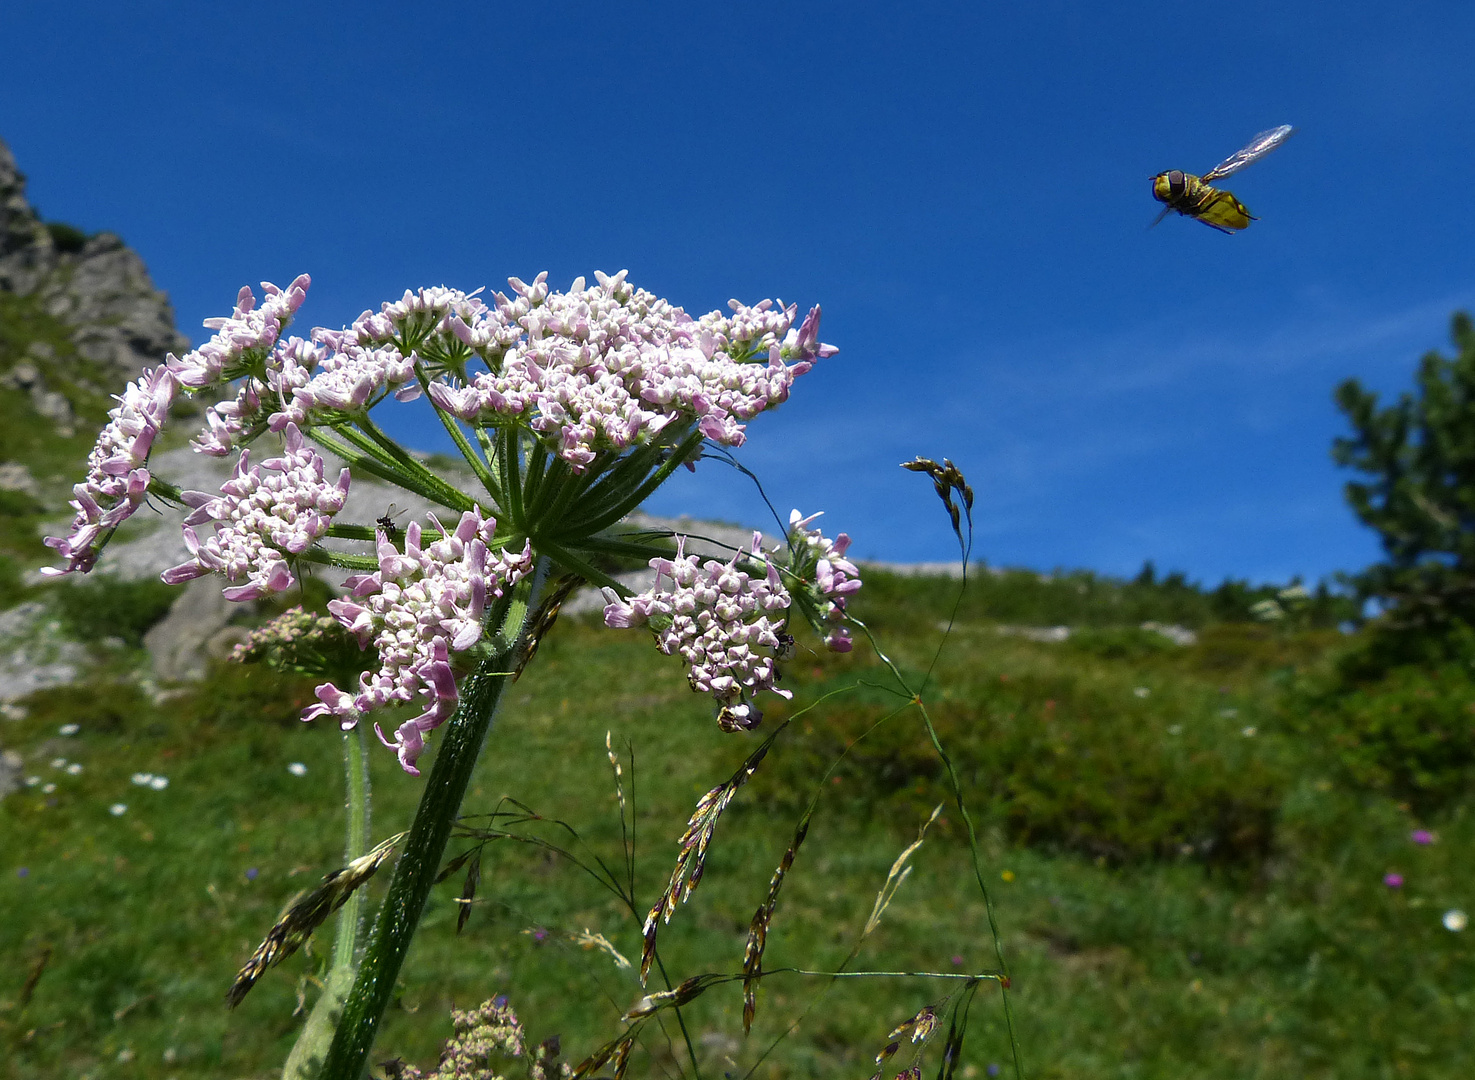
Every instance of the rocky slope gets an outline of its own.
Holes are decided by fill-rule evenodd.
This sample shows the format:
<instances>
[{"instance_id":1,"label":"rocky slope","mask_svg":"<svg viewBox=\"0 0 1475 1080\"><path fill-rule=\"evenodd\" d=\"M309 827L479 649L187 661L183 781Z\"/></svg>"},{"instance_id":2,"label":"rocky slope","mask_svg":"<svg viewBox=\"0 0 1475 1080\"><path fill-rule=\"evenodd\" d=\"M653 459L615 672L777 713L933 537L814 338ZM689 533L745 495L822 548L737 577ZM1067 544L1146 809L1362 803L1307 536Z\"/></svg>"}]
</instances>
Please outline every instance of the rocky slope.
<instances>
[{"instance_id":1,"label":"rocky slope","mask_svg":"<svg viewBox=\"0 0 1475 1080\"><path fill-rule=\"evenodd\" d=\"M157 363L167 352L188 349L189 341L176 330L173 310L165 294L156 289L140 257L116 235L105 231L88 237L65 225L43 223L25 198L25 182L8 147L0 140L0 291L38 300L45 312L70 328L78 354L99 369L110 384L102 389L114 391L146 365ZM46 357L43 352L36 364L44 381Z\"/></svg>"}]
</instances>

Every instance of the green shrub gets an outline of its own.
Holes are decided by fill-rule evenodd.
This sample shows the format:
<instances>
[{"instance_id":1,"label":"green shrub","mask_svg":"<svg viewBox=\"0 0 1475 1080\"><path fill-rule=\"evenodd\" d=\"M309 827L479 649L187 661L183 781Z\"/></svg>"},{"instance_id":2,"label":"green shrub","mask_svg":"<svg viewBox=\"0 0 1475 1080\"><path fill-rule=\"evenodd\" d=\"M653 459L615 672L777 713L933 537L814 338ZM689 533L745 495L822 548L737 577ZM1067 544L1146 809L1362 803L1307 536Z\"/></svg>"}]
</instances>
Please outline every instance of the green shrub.
<instances>
[{"instance_id":1,"label":"green shrub","mask_svg":"<svg viewBox=\"0 0 1475 1080\"><path fill-rule=\"evenodd\" d=\"M1213 691L1136 694L1133 685L1102 676L1099 669L1077 672L1062 668L1016 675L942 676L939 684L957 690L932 708L934 723L976 805L1018 842L1085 853L1115 862L1192 857L1223 866L1256 867L1269 852L1286 778L1265 738L1245 736L1246 722ZM770 758L753 782L760 799L797 806L808 800L815 778L839 758L825 798L847 800L854 814L910 821L939 801L950 801L943 773L915 711L905 710L870 730L893 709L875 700L806 715L791 744Z\"/></svg>"},{"instance_id":2,"label":"green shrub","mask_svg":"<svg viewBox=\"0 0 1475 1080\"><path fill-rule=\"evenodd\" d=\"M1136 627L1147 621L1199 628L1222 622L1254 623L1253 604L1279 595L1281 587L1228 580L1211 590L1187 581L1180 572L1159 578L1149 563L1135 579L1125 580L1079 570L1042 575L1030 570L992 569L980 564L970 572L967 590L956 612L962 622L990 621L1029 626L1067 625L1076 628ZM953 612L960 582L953 578L903 576L868 567L864 576L866 585L854 602L854 610L865 620L873 613L883 621L872 625L897 626L945 619ZM1309 626L1332 627L1357 615L1352 600L1321 584L1308 593L1302 620Z\"/></svg>"},{"instance_id":3,"label":"green shrub","mask_svg":"<svg viewBox=\"0 0 1475 1080\"><path fill-rule=\"evenodd\" d=\"M215 724L229 730L266 723L296 729L303 709L314 702L314 685L322 680L272 670L262 665L245 665L224 661L213 663L206 679L195 685L176 702L180 716L193 717L199 724Z\"/></svg>"},{"instance_id":4,"label":"green shrub","mask_svg":"<svg viewBox=\"0 0 1475 1080\"><path fill-rule=\"evenodd\" d=\"M1376 680L1359 686L1340 684L1311 705L1304 723L1308 732L1327 747L1350 781L1362 787L1409 801L1421 814L1436 811L1467 795L1475 781L1475 682L1469 662L1461 659L1436 664L1408 665L1389 670Z\"/></svg>"},{"instance_id":5,"label":"green shrub","mask_svg":"<svg viewBox=\"0 0 1475 1080\"><path fill-rule=\"evenodd\" d=\"M57 252L73 254L81 252L85 246L89 238L85 232L69 224L61 222L48 222L45 227L50 235Z\"/></svg>"},{"instance_id":6,"label":"green shrub","mask_svg":"<svg viewBox=\"0 0 1475 1080\"><path fill-rule=\"evenodd\" d=\"M117 636L134 647L140 646L145 634L168 613L170 606L180 594L179 589L152 578L132 581L101 576L75 583L69 582L56 588L54 601L61 619L69 631L81 641L94 642Z\"/></svg>"},{"instance_id":7,"label":"green shrub","mask_svg":"<svg viewBox=\"0 0 1475 1080\"><path fill-rule=\"evenodd\" d=\"M149 722L155 716L151 705L137 685L129 683L109 683L104 686L93 683L80 683L39 690L26 699L31 720L37 726L51 729L63 723L77 723L90 733L111 734L138 730L140 724Z\"/></svg>"}]
</instances>

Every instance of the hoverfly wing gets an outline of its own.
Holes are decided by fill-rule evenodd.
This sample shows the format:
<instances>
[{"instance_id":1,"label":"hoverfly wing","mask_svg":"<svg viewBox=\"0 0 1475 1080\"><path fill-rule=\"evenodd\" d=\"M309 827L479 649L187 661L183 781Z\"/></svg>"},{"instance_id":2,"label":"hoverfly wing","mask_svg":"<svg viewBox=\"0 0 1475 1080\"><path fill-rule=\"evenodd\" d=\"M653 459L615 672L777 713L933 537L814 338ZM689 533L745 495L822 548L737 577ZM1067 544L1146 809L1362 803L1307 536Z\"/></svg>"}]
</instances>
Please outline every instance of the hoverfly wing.
<instances>
[{"instance_id":1,"label":"hoverfly wing","mask_svg":"<svg viewBox=\"0 0 1475 1080\"><path fill-rule=\"evenodd\" d=\"M1202 180L1207 183L1229 176L1270 153L1284 143L1296 130L1292 125L1282 125L1273 129L1258 134L1244 147L1224 160L1202 176Z\"/></svg>"}]
</instances>

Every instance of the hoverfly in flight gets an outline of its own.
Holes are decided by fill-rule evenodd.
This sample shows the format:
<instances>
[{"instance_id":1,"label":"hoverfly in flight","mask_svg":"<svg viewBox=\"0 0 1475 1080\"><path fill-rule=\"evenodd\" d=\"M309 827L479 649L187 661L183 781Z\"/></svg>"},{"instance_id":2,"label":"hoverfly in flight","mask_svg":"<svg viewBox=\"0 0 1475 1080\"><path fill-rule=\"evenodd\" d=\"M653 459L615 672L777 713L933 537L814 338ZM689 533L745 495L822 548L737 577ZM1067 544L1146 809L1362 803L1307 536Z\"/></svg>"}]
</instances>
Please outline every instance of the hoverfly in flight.
<instances>
[{"instance_id":1,"label":"hoverfly in flight","mask_svg":"<svg viewBox=\"0 0 1475 1080\"><path fill-rule=\"evenodd\" d=\"M1193 218L1222 232L1229 233L1246 228L1251 220L1257 220L1231 192L1212 187L1211 182L1231 175L1263 157L1284 143L1295 130L1291 125L1283 125L1256 135L1244 148L1230 156L1200 177L1177 170L1166 171L1152 177L1152 193L1155 198L1166 205L1152 225L1158 224L1171 210Z\"/></svg>"}]
</instances>

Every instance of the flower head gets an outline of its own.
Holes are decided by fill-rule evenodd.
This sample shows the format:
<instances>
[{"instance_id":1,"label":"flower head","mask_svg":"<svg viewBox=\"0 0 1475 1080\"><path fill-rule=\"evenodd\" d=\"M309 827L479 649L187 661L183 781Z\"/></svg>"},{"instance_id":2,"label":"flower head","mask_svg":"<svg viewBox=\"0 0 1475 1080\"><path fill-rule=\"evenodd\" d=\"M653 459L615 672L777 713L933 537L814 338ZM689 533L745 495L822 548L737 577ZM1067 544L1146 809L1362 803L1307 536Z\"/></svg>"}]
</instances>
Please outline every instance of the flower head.
<instances>
[{"instance_id":1,"label":"flower head","mask_svg":"<svg viewBox=\"0 0 1475 1080\"><path fill-rule=\"evenodd\" d=\"M347 468L342 470L335 484L326 481L324 460L304 439L294 424L284 430L284 454L252 468L247 450L242 451L232 478L223 485L219 496L187 491L184 500L195 509L184 522L184 540L193 560L165 571L160 577L172 585L215 571L240 584L225 590L225 598L234 601L252 600L288 589L295 581L287 560L302 553L327 532L333 516L341 510L351 482ZM207 522L214 524L215 535L201 540L194 527Z\"/></svg>"},{"instance_id":2,"label":"flower head","mask_svg":"<svg viewBox=\"0 0 1475 1080\"><path fill-rule=\"evenodd\" d=\"M844 557L851 543L850 537L842 532L833 542L816 529L807 528L820 514L805 517L796 509L791 512L789 533L790 573L805 587L794 591L805 601L802 606L825 636L825 644L835 652L849 652L853 645L845 625L847 600L862 586L858 568Z\"/></svg>"},{"instance_id":3,"label":"flower head","mask_svg":"<svg viewBox=\"0 0 1475 1080\"><path fill-rule=\"evenodd\" d=\"M147 369L125 388L89 455L87 477L75 487L71 505L77 512L67 537L46 537L45 544L55 549L67 562L63 568L44 568L43 574L56 575L92 569L104 543L118 525L132 515L144 499L151 477L146 464L153 444L166 419L180 384L165 366Z\"/></svg>"},{"instance_id":4,"label":"flower head","mask_svg":"<svg viewBox=\"0 0 1475 1080\"><path fill-rule=\"evenodd\" d=\"M302 273L284 290L268 282L261 283L264 295L259 307L250 287L244 285L238 295L235 308L230 316L204 320L204 327L217 331L208 342L178 358L171 357L167 364L182 385L192 390L204 389L238 377L253 365L262 363L305 298L311 277Z\"/></svg>"},{"instance_id":5,"label":"flower head","mask_svg":"<svg viewBox=\"0 0 1475 1080\"><path fill-rule=\"evenodd\" d=\"M513 298L497 293L492 304L469 309L469 317L447 316L447 326L486 362L487 370L458 384L437 380L428 391L438 407L471 424L527 423L576 469L585 468L601 451L616 451L651 440L673 422L696 423L707 438L732 447L744 442L744 422L787 399L794 378L810 368L814 357L834 355L835 349L817 343L818 308L798 331L790 331L797 308L765 301L752 308L732 301L732 315L711 314L698 321L653 294L628 285L623 271L612 277L598 272L592 288L578 278L567 293L551 293L542 274L531 285L510 278Z\"/></svg>"},{"instance_id":6,"label":"flower head","mask_svg":"<svg viewBox=\"0 0 1475 1080\"><path fill-rule=\"evenodd\" d=\"M480 639L486 603L531 570L533 553L527 544L521 552L491 551L497 522L475 510L464 512L455 530L446 530L433 515L428 516L440 537L426 545L419 522L411 522L405 532L405 548L402 553L383 531L378 538L379 571L347 579L348 596L329 603L329 612L366 647L372 644L378 654L379 670L361 674L356 695L327 682L316 689L320 703L304 711L304 720L334 714L345 729L354 726L363 715L382 706L418 702L425 711L400 726L391 742L376 725L381 741L397 750L403 768L418 776L415 762L423 748L424 735L449 718L459 698L449 653L468 649Z\"/></svg>"},{"instance_id":7,"label":"flower head","mask_svg":"<svg viewBox=\"0 0 1475 1080\"><path fill-rule=\"evenodd\" d=\"M652 588L625 601L606 589L605 623L613 628L651 624L662 652L681 656L688 666L688 680L693 690L710 693L719 705L719 724L728 730L749 729L760 723L761 713L750 700L759 690L769 690L789 698L790 692L776 688L776 660L786 645L785 620L791 599L775 567L760 550L761 534L755 533L750 552L740 552L725 564L712 559L703 563L684 552L686 537L677 537L677 558L650 560L658 575Z\"/></svg>"}]
</instances>

